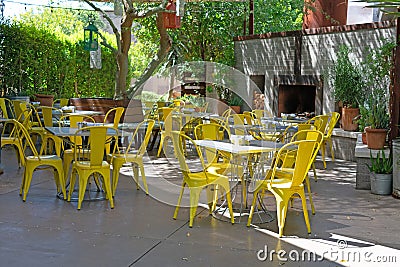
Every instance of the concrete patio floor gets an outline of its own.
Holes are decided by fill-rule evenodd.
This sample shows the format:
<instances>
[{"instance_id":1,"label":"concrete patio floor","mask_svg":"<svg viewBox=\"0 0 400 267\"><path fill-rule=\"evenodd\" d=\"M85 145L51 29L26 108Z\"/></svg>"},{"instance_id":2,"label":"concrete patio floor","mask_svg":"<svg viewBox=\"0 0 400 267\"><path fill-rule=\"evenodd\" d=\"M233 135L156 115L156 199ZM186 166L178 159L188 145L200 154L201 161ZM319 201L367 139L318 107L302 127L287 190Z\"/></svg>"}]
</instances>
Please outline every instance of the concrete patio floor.
<instances>
[{"instance_id":1,"label":"concrete patio floor","mask_svg":"<svg viewBox=\"0 0 400 267\"><path fill-rule=\"evenodd\" d=\"M115 198L115 208L111 210L107 201L84 201L80 211L76 210L77 202L66 202L56 197L54 180L50 171L44 170L35 172L27 199L24 203L18 193L23 169L18 169L14 150L6 147L1 155L4 172L0 177L0 257L2 266L200 266L389 266L398 266L400 261L400 201L389 196L376 196L367 191L355 190L355 163L343 161L328 162L328 168L324 170L319 158L317 162L318 181L311 180L316 215L310 215L312 234L307 234L299 199L294 201L294 207L289 209L283 238L277 238L277 221L246 227L243 222L232 225L208 215L209 210L199 207L192 229L188 227L188 208L181 208L176 221L172 219L178 195L181 178L177 163L172 160L151 157L146 162L146 171L150 194L146 196L142 190L136 190L134 182L129 176L121 175ZM276 216L275 199L268 195L264 201L272 216ZM316 254L316 261L300 257L306 249ZM275 253L271 250L284 252Z\"/></svg>"}]
</instances>

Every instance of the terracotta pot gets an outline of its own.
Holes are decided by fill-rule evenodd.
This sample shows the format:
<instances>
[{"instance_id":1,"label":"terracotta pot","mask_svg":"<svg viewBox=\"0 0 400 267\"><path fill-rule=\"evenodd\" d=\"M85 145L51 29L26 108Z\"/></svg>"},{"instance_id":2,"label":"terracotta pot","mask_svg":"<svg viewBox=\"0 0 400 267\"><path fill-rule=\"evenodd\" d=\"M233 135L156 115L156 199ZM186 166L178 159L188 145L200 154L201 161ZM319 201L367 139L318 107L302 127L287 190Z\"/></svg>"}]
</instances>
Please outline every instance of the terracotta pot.
<instances>
[{"instance_id":1,"label":"terracotta pot","mask_svg":"<svg viewBox=\"0 0 400 267\"><path fill-rule=\"evenodd\" d=\"M230 107L235 113L239 114L240 112L240 106L230 106Z\"/></svg>"},{"instance_id":2,"label":"terracotta pot","mask_svg":"<svg viewBox=\"0 0 400 267\"><path fill-rule=\"evenodd\" d=\"M385 144L386 139L387 131L386 129L374 129L367 127L366 130L367 145L369 149L376 149L378 150L383 148Z\"/></svg>"},{"instance_id":3,"label":"terracotta pot","mask_svg":"<svg viewBox=\"0 0 400 267\"><path fill-rule=\"evenodd\" d=\"M363 144L367 144L366 132L364 131L362 134L362 142Z\"/></svg>"},{"instance_id":4,"label":"terracotta pot","mask_svg":"<svg viewBox=\"0 0 400 267\"><path fill-rule=\"evenodd\" d=\"M351 108L343 107L342 110L342 119L341 121L342 129L346 131L355 131L358 129L358 125L357 123L353 123L353 119L357 116L359 115L359 108Z\"/></svg>"}]
</instances>

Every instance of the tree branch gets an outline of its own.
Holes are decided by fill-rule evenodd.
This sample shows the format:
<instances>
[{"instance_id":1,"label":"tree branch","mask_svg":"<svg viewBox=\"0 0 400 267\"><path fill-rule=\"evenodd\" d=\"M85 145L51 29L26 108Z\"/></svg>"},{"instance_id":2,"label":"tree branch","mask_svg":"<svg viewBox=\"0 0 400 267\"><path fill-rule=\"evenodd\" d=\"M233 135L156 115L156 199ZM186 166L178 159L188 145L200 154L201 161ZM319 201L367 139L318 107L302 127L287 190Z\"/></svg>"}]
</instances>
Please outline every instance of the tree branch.
<instances>
[{"instance_id":1,"label":"tree branch","mask_svg":"<svg viewBox=\"0 0 400 267\"><path fill-rule=\"evenodd\" d=\"M136 13L135 18L143 18L148 17L152 15L156 14L160 12L171 12L171 11L166 10L166 7L168 3L168 0L163 0L161 4L158 6L151 9L147 10L143 12ZM172 11L172 14L174 12L176 11Z\"/></svg>"},{"instance_id":2,"label":"tree branch","mask_svg":"<svg viewBox=\"0 0 400 267\"><path fill-rule=\"evenodd\" d=\"M172 45L172 40L169 35L167 31L163 26L163 17L158 12L156 19L156 24L160 37L160 45L157 53L152 60L148 65L146 69L131 88L127 91L130 98L137 92L142 89L143 84L150 78L153 73L162 62L165 58Z\"/></svg>"},{"instance_id":3,"label":"tree branch","mask_svg":"<svg viewBox=\"0 0 400 267\"><path fill-rule=\"evenodd\" d=\"M110 51L111 49L113 53L116 54L118 53L118 49L115 48L109 44L108 43L106 39L104 37L99 31L98 34L102 39L102 40L101 44L106 47L110 49Z\"/></svg>"}]
</instances>

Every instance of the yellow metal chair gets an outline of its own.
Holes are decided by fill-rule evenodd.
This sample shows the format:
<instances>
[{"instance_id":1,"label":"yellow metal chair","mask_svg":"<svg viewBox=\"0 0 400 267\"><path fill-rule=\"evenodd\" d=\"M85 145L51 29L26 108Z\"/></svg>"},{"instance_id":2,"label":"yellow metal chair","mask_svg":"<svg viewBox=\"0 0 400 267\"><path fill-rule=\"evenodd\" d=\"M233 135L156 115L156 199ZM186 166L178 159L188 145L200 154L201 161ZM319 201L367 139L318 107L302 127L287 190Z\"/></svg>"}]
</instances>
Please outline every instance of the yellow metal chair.
<instances>
[{"instance_id":1,"label":"yellow metal chair","mask_svg":"<svg viewBox=\"0 0 400 267\"><path fill-rule=\"evenodd\" d=\"M3 131L1 138L1 147L3 147L7 145L10 145L14 147L16 151L18 161L19 169L21 166L25 166L25 161L24 148L22 143L21 140L18 127L11 121L7 121L4 125L4 129L9 125L10 125L9 130L10 130L9 134L7 134Z\"/></svg>"},{"instance_id":2,"label":"yellow metal chair","mask_svg":"<svg viewBox=\"0 0 400 267\"><path fill-rule=\"evenodd\" d=\"M246 133L245 127L244 127L246 120L244 114L232 114L228 116L227 121L231 126L233 121L234 132L233 130L233 134L231 130L231 134L240 135L245 135Z\"/></svg>"},{"instance_id":3,"label":"yellow metal chair","mask_svg":"<svg viewBox=\"0 0 400 267\"><path fill-rule=\"evenodd\" d=\"M14 113L15 117L15 118L19 118L21 115L23 111L20 104L22 103L26 103L26 102L19 100L12 100Z\"/></svg>"},{"instance_id":4,"label":"yellow metal chair","mask_svg":"<svg viewBox=\"0 0 400 267\"><path fill-rule=\"evenodd\" d=\"M214 203L213 195L210 187L214 187L216 185L220 186L226 191L226 199L229 211L231 223L234 224L234 220L230 190L229 179L226 175L219 174L212 168L206 168L206 166L201 151L193 141L191 138L175 130L172 134L175 151L180 165L180 169L183 175L183 180L178 201L173 218L176 220L185 187L188 186L190 193L190 204L189 227L193 227L193 219L195 217L200 195L202 189L207 188L208 203L210 211L210 213L213 211ZM183 143L192 147L194 155L200 162L201 166L201 170L195 170L195 171L188 166L184 151Z\"/></svg>"},{"instance_id":5,"label":"yellow metal chair","mask_svg":"<svg viewBox=\"0 0 400 267\"><path fill-rule=\"evenodd\" d=\"M139 172L138 168L139 166L142 177L144 187L147 195L149 194L146 179L143 161L143 157L145 153L155 122L154 120L145 120L138 125L128 145L121 150L119 147L119 152L113 154L108 156L110 160L113 167L112 184L112 194L114 197L119 177L119 172L124 163L132 163L132 166L134 175L134 179L138 190L139 188ZM143 140L141 140L140 148L135 149L134 145L138 144L140 136L140 132L146 125L147 127Z\"/></svg>"},{"instance_id":6,"label":"yellow metal chair","mask_svg":"<svg viewBox=\"0 0 400 267\"><path fill-rule=\"evenodd\" d=\"M123 112L124 114L125 108L123 107L117 107L110 109L106 114L104 119L104 123L106 123L111 120L108 118L113 115L112 114L114 115L113 120L113 127L117 129L118 129L118 125L122 116ZM107 156L110 152L111 150L111 143L108 143L106 146L106 152Z\"/></svg>"},{"instance_id":7,"label":"yellow metal chair","mask_svg":"<svg viewBox=\"0 0 400 267\"><path fill-rule=\"evenodd\" d=\"M173 108L166 107L162 107L158 109L158 111L159 123L161 128L160 139L159 147L157 155L157 157L159 157L163 148L165 140L166 137L171 138L171 135L173 127L173 122L172 111L175 109Z\"/></svg>"},{"instance_id":8,"label":"yellow metal chair","mask_svg":"<svg viewBox=\"0 0 400 267\"><path fill-rule=\"evenodd\" d=\"M290 151L297 154L293 170L289 172L287 172L279 167L279 160L274 160L272 167L267 174L265 180L257 181L249 216L247 226L250 226L256 203L259 193L268 190L275 196L277 211L277 218L280 238L283 234L283 230L285 225L287 209L289 205L289 201L295 193L300 196L302 203L303 213L308 233L311 233L311 230L306 202L304 187L303 183L314 160L319 149L319 142L311 140L301 140L286 144L279 150L276 158L284 158L286 154Z\"/></svg>"},{"instance_id":9,"label":"yellow metal chair","mask_svg":"<svg viewBox=\"0 0 400 267\"><path fill-rule=\"evenodd\" d=\"M17 118L15 114L14 109L13 102L10 100L6 98L0 98L0 106L2 113L3 118L12 119L13 119Z\"/></svg>"},{"instance_id":10,"label":"yellow metal chair","mask_svg":"<svg viewBox=\"0 0 400 267\"><path fill-rule=\"evenodd\" d=\"M69 99L67 98L60 98L53 101L53 106L54 108L55 104L59 103L59 108L61 108L65 106L68 106L69 102Z\"/></svg>"},{"instance_id":11,"label":"yellow metal chair","mask_svg":"<svg viewBox=\"0 0 400 267\"><path fill-rule=\"evenodd\" d=\"M237 168L237 176L241 179L242 185L244 185L244 169L242 165L232 166L231 162L232 156L231 154L227 152L217 151L217 149L212 149L206 148L203 154L206 156L206 169L210 168L214 168L217 173L227 175L232 173L233 168ZM225 127L219 124L210 123L208 124L201 124L195 127L195 138L198 140L222 140L226 139L230 140L230 135L229 130ZM242 191L244 199L246 198L246 192L247 188L245 186L242 186L243 191Z\"/></svg>"},{"instance_id":12,"label":"yellow metal chair","mask_svg":"<svg viewBox=\"0 0 400 267\"><path fill-rule=\"evenodd\" d=\"M293 142L302 140L306 140L317 141L319 144L319 148L322 144L324 134L319 131L311 129L305 129L299 131L295 133L291 140L291 142ZM280 167L286 171L292 171L293 167L294 166L297 154L295 153L289 153L291 152L284 154L284 159L282 159L283 163ZM312 212L312 214L315 214L315 210L312 198L310 182L309 181L309 175L307 174L305 181L307 188L308 193ZM314 179L317 180L316 170L315 165L315 158L313 162L312 161L312 166L314 174Z\"/></svg>"},{"instance_id":13,"label":"yellow metal chair","mask_svg":"<svg viewBox=\"0 0 400 267\"><path fill-rule=\"evenodd\" d=\"M44 129L41 135L43 139L42 138L41 154L46 154L47 152L48 147L49 149L49 153L53 153L53 146L54 146L56 153L60 158L61 154L61 153L63 142L61 138L57 136L55 136ZM43 123L44 124L39 126L42 127L52 127L56 124L58 124L58 120L52 115L57 114L60 118L62 115L62 110L60 109L55 108L47 106L41 106L37 108L37 111L41 111L42 115Z\"/></svg>"},{"instance_id":14,"label":"yellow metal chair","mask_svg":"<svg viewBox=\"0 0 400 267\"><path fill-rule=\"evenodd\" d=\"M113 120L113 126L114 128L118 128L118 125L122 116L123 112L124 114L125 108L123 107L117 107L110 109L106 114L104 119L104 123L106 123L111 120L109 119L112 115L113 114L114 116L112 122Z\"/></svg>"},{"instance_id":15,"label":"yellow metal chair","mask_svg":"<svg viewBox=\"0 0 400 267\"><path fill-rule=\"evenodd\" d=\"M66 192L64 176L62 163L62 159L55 155L39 155L33 142L27 130L21 123L16 120L12 120L12 122L16 128L21 142L25 142L33 155L29 156L25 156L25 167L22 181L20 191L20 193L23 197L23 201L25 201L29 190L34 170L40 167L49 167L53 169L54 173L54 177L57 188L57 192L62 192L65 200L66 198Z\"/></svg>"},{"instance_id":16,"label":"yellow metal chair","mask_svg":"<svg viewBox=\"0 0 400 267\"><path fill-rule=\"evenodd\" d=\"M329 143L329 147L330 147L332 162L335 159L334 154L333 146L331 137L335 126L338 121L340 117L340 114L336 112L331 112L329 115L329 121L325 131L324 134L323 142L321 146L321 153L323 161L324 167L325 169L326 167L325 155L326 153L326 143Z\"/></svg>"},{"instance_id":17,"label":"yellow metal chair","mask_svg":"<svg viewBox=\"0 0 400 267\"><path fill-rule=\"evenodd\" d=\"M256 125L257 123L255 119L255 115L252 112L248 111L244 111L243 113L245 121L247 125Z\"/></svg>"},{"instance_id":18,"label":"yellow metal chair","mask_svg":"<svg viewBox=\"0 0 400 267\"><path fill-rule=\"evenodd\" d=\"M78 123L81 122L89 122L94 123L95 121L92 117L85 115L71 114L69 115L65 115L59 118L59 126L61 127L65 126L69 126L73 128L78 128ZM66 180L69 174L69 172L70 166L74 158L74 151L73 146L72 148L66 149L63 150L63 168L65 177L65 181ZM82 145L82 138L77 137L77 138L72 137L68 138L70 139L71 143L75 141L78 146ZM86 150L86 155L90 155L91 154L87 151Z\"/></svg>"},{"instance_id":19,"label":"yellow metal chair","mask_svg":"<svg viewBox=\"0 0 400 267\"><path fill-rule=\"evenodd\" d=\"M74 189L75 181L78 175L78 185L79 189L78 198L78 204L77 209L80 210L85 193L88 181L90 177L94 176L95 179L100 178L102 179L103 188L110 203L110 207L114 209L114 204L112 194L110 176L110 164L106 161L103 160L105 153L106 144L113 138L108 136L107 131L111 131L116 134L112 136L118 136L118 130L112 127L104 126L93 126L89 127L84 127L77 130L74 136L74 144L81 138L84 133L89 133L87 144L80 146L75 145L74 152L74 161L72 165L72 170L70 178L70 188L68 196L68 201L71 201L71 196ZM82 155L85 155L86 151L90 151L90 155L89 159L86 157L81 158Z\"/></svg>"},{"instance_id":20,"label":"yellow metal chair","mask_svg":"<svg viewBox=\"0 0 400 267\"><path fill-rule=\"evenodd\" d=\"M230 141L230 134L228 129L222 125L213 123L207 124L200 124L195 127L194 131L195 139L200 140L223 140L226 138ZM216 149L207 149L204 154L205 154L207 162L205 167L213 166L215 167L216 165L224 171L230 168L230 164L229 164L231 156L229 153L218 153ZM222 162L218 161L222 158Z\"/></svg>"}]
</instances>

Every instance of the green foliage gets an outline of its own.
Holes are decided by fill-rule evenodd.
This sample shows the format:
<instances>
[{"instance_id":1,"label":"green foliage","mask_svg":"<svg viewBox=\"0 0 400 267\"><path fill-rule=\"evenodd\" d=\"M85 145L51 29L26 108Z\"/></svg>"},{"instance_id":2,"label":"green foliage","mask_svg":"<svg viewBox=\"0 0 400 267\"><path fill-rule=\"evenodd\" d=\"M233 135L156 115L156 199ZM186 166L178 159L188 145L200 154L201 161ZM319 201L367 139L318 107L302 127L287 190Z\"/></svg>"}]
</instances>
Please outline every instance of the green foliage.
<instances>
[{"instance_id":1,"label":"green foliage","mask_svg":"<svg viewBox=\"0 0 400 267\"><path fill-rule=\"evenodd\" d=\"M78 15L71 11L61 10L55 10L51 12L45 9L43 13L35 14L29 13L22 15L21 20L13 23L0 25L4 36L4 56L2 60L2 70L4 74L1 78L1 90L3 95L26 95L31 96L36 93L53 94L56 98L65 97L112 97L114 92L114 86L116 66L114 54L107 48L102 47L102 69L89 69L89 53L83 50L82 42L83 36L84 17L78 21Z\"/></svg>"},{"instance_id":2,"label":"green foliage","mask_svg":"<svg viewBox=\"0 0 400 267\"><path fill-rule=\"evenodd\" d=\"M370 171L371 172L379 174L391 174L393 169L393 167L392 156L390 155L386 158L384 150L382 148L382 151L378 151L376 158L372 157L372 153L370 150L370 155L371 165L367 164L367 166Z\"/></svg>"},{"instance_id":3,"label":"green foliage","mask_svg":"<svg viewBox=\"0 0 400 267\"><path fill-rule=\"evenodd\" d=\"M361 104L363 101L363 83L361 71L360 67L357 65L352 63L349 57L350 49L344 45L339 48L337 59L333 67L332 81L334 90L334 96L336 101L341 101L344 106L351 107L358 107L361 99Z\"/></svg>"},{"instance_id":4,"label":"green foliage","mask_svg":"<svg viewBox=\"0 0 400 267\"><path fill-rule=\"evenodd\" d=\"M277 32L286 31L301 30L303 21L303 13L304 1L302 0L254 0L254 9L255 23L254 21L255 33L258 34L268 32Z\"/></svg>"},{"instance_id":5,"label":"green foliage","mask_svg":"<svg viewBox=\"0 0 400 267\"><path fill-rule=\"evenodd\" d=\"M232 94L228 100L228 105L231 106L241 106L243 103L243 99L236 95L237 94Z\"/></svg>"},{"instance_id":6,"label":"green foliage","mask_svg":"<svg viewBox=\"0 0 400 267\"><path fill-rule=\"evenodd\" d=\"M389 129L389 97L390 75L390 71L393 66L392 55L392 51L395 46L394 42L387 40L383 40L383 45L380 47L369 51L368 55L362 65L363 67L363 78L365 82L364 90L367 96L365 102L360 107L360 112L362 117L359 123L364 123L363 127L368 126L372 128L385 129Z\"/></svg>"},{"instance_id":7,"label":"green foliage","mask_svg":"<svg viewBox=\"0 0 400 267\"><path fill-rule=\"evenodd\" d=\"M244 28L244 21L248 19L249 13L247 2L231 2L219 1L217 2L202 1L198 2L186 2L185 7L185 14L182 18L181 24L181 28L169 30L172 41L172 47L168 54L166 62L160 68L162 70L186 61L210 61L224 64L230 66L234 66L234 46L233 37L247 34ZM254 26L256 34L261 33L301 29L302 23L303 0L292 0L288 1L278 0L255 0L254 12L256 17ZM133 30L133 33L140 44L137 51L132 59L131 65L134 70L135 78L144 70L158 47L159 37L155 25L155 18L151 17L138 20ZM149 5L140 4L136 6L143 9Z\"/></svg>"},{"instance_id":8,"label":"green foliage","mask_svg":"<svg viewBox=\"0 0 400 267\"><path fill-rule=\"evenodd\" d=\"M367 111L366 118L366 125L372 128L377 129L388 129L389 127L390 118L389 116L387 104L388 101L384 96L371 94L368 98L365 105L363 106L365 107Z\"/></svg>"}]
</instances>

